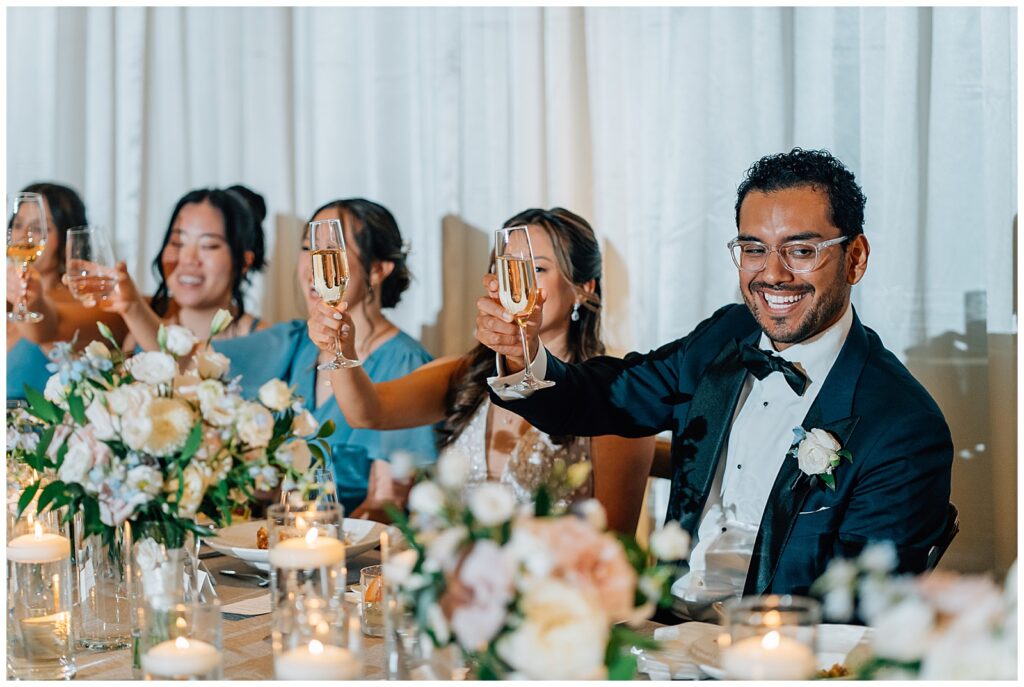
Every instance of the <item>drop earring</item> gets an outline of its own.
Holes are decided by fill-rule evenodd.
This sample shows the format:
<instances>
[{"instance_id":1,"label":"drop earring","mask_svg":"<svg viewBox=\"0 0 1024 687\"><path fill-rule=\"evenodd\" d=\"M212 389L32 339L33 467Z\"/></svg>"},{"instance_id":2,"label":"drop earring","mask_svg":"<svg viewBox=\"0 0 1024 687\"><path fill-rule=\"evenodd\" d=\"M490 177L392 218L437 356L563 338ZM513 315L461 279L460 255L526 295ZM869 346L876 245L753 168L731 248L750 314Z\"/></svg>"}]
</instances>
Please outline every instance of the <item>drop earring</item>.
<instances>
[{"instance_id":1,"label":"drop earring","mask_svg":"<svg viewBox=\"0 0 1024 687\"><path fill-rule=\"evenodd\" d=\"M577 302L573 305L570 317L572 322L578 322L580 319L579 309L581 303Z\"/></svg>"}]
</instances>

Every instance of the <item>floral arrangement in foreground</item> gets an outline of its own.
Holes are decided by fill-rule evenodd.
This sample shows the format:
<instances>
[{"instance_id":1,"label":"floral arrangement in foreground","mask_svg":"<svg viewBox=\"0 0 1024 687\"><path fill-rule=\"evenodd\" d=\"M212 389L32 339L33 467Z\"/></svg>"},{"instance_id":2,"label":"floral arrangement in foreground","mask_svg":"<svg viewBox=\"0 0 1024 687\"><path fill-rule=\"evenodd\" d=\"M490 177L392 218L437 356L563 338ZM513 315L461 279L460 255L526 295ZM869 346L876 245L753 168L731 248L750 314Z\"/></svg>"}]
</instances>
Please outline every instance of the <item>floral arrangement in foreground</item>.
<instances>
[{"instance_id":1,"label":"floral arrangement in foreground","mask_svg":"<svg viewBox=\"0 0 1024 687\"><path fill-rule=\"evenodd\" d=\"M657 605L670 602L669 587L676 572L674 563L688 556L690 537L673 521L651 537L652 552L666 564L651 564L649 555L631 538L607 533L604 510L594 498L578 503L568 513L553 511L554 494L570 492L586 479L589 463L579 464L560 474L561 483L540 487L534 505L519 506L508 486L490 482L466 485L471 461L459 452L448 452L436 464L436 478L419 481L409 493L409 518L393 509L392 515L412 547L388 560L384 574L420 627L439 648L455 642L483 679L523 677L531 679L628 679L637 672L631 646L654 648L656 643L627 627L649 617Z\"/></svg>"},{"instance_id":2,"label":"floral arrangement in foreground","mask_svg":"<svg viewBox=\"0 0 1024 687\"><path fill-rule=\"evenodd\" d=\"M893 574L897 564L896 548L890 543L868 545L857 559L834 559L810 591L822 597L825 619L831 622L847 622L856 617L873 628L869 658L859 667L852 666L861 679L1017 679L1017 606L1016 563L1012 565L1002 588L987 575L965 575L939 570L917 576Z\"/></svg>"},{"instance_id":3,"label":"floral arrangement in foreground","mask_svg":"<svg viewBox=\"0 0 1024 687\"><path fill-rule=\"evenodd\" d=\"M241 398L239 379L227 380L230 360L210 347L210 340L230 323L231 315L221 310L214 319L209 340L201 344L188 329L173 325L159 330L160 350L125 356L106 327L100 329L113 348L94 340L80 353L73 352L73 342L58 343L49 354L51 375L42 394L26 386L27 410L8 422L8 475L11 480L11 462L23 464L31 472L13 475L19 481L18 516L31 506L38 512L67 506L66 520L81 512L85 534L112 540L117 527L129 520L136 527L135 537L148 536L171 548L181 548L188 532L208 536L211 530L195 521L200 512L218 525L230 523L232 512L246 509L256 489L271 489L283 481L286 488L302 488L312 460L325 461L328 449L324 438L334 432L331 422L321 427L284 382L275 378L260 388L258 402Z\"/></svg>"}]
</instances>

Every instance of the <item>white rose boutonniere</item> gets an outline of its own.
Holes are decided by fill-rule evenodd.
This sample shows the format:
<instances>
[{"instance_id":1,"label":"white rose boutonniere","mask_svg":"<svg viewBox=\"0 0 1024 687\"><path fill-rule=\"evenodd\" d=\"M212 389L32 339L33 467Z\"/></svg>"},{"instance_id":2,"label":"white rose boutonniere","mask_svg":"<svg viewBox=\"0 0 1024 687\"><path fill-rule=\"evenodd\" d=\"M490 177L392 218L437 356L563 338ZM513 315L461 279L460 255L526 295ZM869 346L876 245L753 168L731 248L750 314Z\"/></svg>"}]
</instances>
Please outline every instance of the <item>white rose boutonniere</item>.
<instances>
[{"instance_id":1,"label":"white rose boutonniere","mask_svg":"<svg viewBox=\"0 0 1024 687\"><path fill-rule=\"evenodd\" d=\"M845 458L849 463L853 461L851 453L843 448L832 434L822 429L814 428L808 431L796 426L793 430L796 439L787 456L797 459L800 470L809 476L818 476L829 489L835 490L835 478L833 472Z\"/></svg>"}]
</instances>

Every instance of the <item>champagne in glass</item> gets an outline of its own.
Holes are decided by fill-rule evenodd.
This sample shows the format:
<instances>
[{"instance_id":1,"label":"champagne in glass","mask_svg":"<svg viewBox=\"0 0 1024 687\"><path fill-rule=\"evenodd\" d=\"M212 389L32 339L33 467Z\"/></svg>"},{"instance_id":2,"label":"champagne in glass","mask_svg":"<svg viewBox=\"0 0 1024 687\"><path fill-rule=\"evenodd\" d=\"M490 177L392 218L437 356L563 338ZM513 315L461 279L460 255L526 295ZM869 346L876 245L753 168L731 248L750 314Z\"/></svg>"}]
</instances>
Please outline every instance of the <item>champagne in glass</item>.
<instances>
[{"instance_id":1,"label":"champagne in glass","mask_svg":"<svg viewBox=\"0 0 1024 687\"><path fill-rule=\"evenodd\" d=\"M537 303L538 291L534 259L527 226L505 227L496 232L495 259L499 289L499 299L503 306L513 317L519 327L525 362L525 376L520 382L507 388L515 391L533 391L554 386L554 382L536 379L532 373L530 357L525 334L525 325Z\"/></svg>"},{"instance_id":2,"label":"champagne in glass","mask_svg":"<svg viewBox=\"0 0 1024 687\"><path fill-rule=\"evenodd\" d=\"M349 280L349 275L343 229L341 221L337 219L310 222L309 233L314 288L323 300L330 305L334 306L341 302ZM335 338L336 352L334 359L317 367L318 370L334 370L360 366L362 362L346 358L341 351L340 339Z\"/></svg>"},{"instance_id":3,"label":"champagne in glass","mask_svg":"<svg viewBox=\"0 0 1024 687\"><path fill-rule=\"evenodd\" d=\"M43 197L36 193L22 192L9 197L9 219L7 231L7 257L9 262L18 267L22 290L22 294L13 311L8 313L8 320L19 322L38 322L43 319L43 315L28 310L25 292L27 288L29 266L42 255L45 249L47 236L47 225Z\"/></svg>"},{"instance_id":4,"label":"champagne in glass","mask_svg":"<svg viewBox=\"0 0 1024 687\"><path fill-rule=\"evenodd\" d=\"M107 235L101 226L83 226L70 229L67 236L66 253L66 266L67 284L72 296L88 307L93 307L110 299L117 284L115 272L114 254Z\"/></svg>"}]
</instances>

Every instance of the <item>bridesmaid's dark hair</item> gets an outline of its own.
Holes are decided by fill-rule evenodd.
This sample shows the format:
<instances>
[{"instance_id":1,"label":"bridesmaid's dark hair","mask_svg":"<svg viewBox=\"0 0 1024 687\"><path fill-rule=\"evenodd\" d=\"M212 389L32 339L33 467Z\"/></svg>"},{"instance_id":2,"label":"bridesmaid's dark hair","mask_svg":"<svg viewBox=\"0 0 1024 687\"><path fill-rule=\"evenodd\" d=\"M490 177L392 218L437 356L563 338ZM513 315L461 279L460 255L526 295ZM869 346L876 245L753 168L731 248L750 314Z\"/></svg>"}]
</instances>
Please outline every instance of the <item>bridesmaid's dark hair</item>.
<instances>
[{"instance_id":1,"label":"bridesmaid's dark hair","mask_svg":"<svg viewBox=\"0 0 1024 687\"><path fill-rule=\"evenodd\" d=\"M66 186L50 182L37 182L24 187L23 192L38 193L46 199L55 226L50 228L56 231L52 234L57 237L57 255L58 271L62 276L65 272L66 247L66 239L68 230L75 227L88 225L85 206L77 192Z\"/></svg>"},{"instance_id":2,"label":"bridesmaid's dark hair","mask_svg":"<svg viewBox=\"0 0 1024 687\"><path fill-rule=\"evenodd\" d=\"M542 227L551 239L559 269L563 277L573 284L581 303L578 322L570 320L568 339L568 363L577 363L605 353L605 347L600 335L601 295L601 253L594 231L585 219L563 208L557 207L550 210L528 209L508 219L503 226L533 225ZM439 431L439 446L443 448L453 442L465 428L489 393L486 378L494 373L494 351L480 344L462 358L461 367L449 389L446 401L446 419ZM584 291L581 286L592 279L596 282L593 293ZM564 443L565 438L553 438L558 443Z\"/></svg>"},{"instance_id":3,"label":"bridesmaid's dark hair","mask_svg":"<svg viewBox=\"0 0 1024 687\"><path fill-rule=\"evenodd\" d=\"M373 301L374 291L368 280L374 261L389 261L395 264L391 272L380 285L382 308L394 308L400 301L401 295L410 285L412 276L407 264L408 249L403 241L397 222L391 212L380 204L361 198L332 200L321 206L313 213L312 218L326 210L334 209L342 216L357 220L350 226L359 250L360 259L367 282L367 299Z\"/></svg>"},{"instance_id":4,"label":"bridesmaid's dark hair","mask_svg":"<svg viewBox=\"0 0 1024 687\"><path fill-rule=\"evenodd\" d=\"M245 270L245 252L254 250L255 240L253 234L256 226L248 204L238 193L220 189L198 189L186 193L177 203L173 211L159 251L152 264L154 274L159 282L151 303L154 312L162 317L167 313L171 298L163 268L161 257L169 242L176 218L185 205L207 202L220 211L224 219L225 239L228 245L232 261L232 304L236 321L244 315L244 290L257 263L249 271Z\"/></svg>"}]
</instances>

